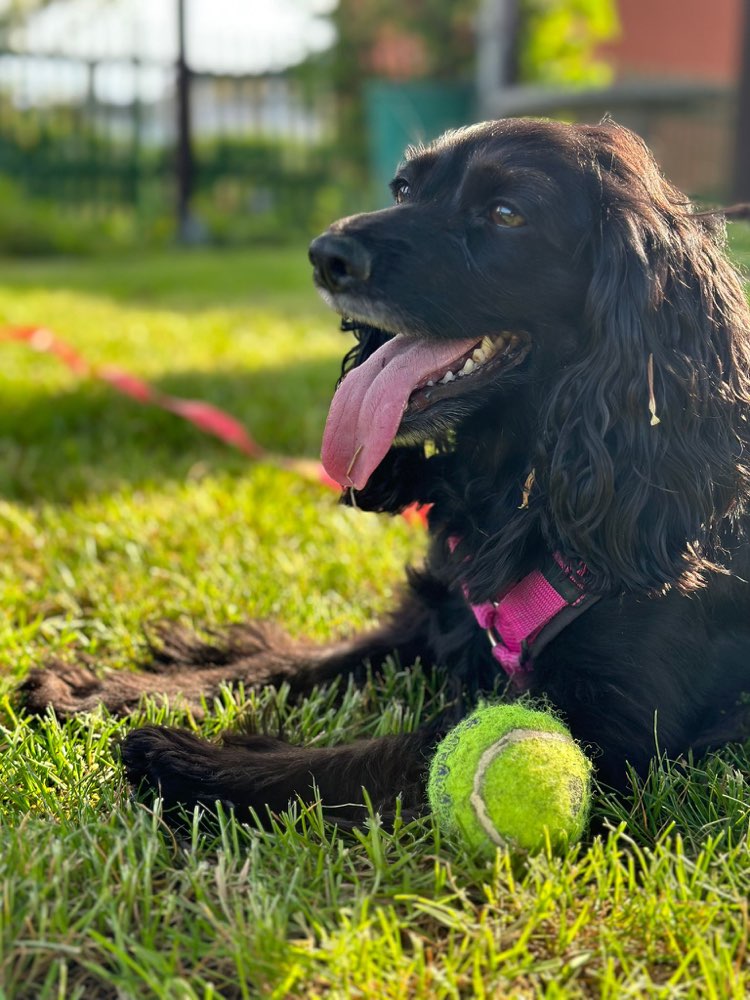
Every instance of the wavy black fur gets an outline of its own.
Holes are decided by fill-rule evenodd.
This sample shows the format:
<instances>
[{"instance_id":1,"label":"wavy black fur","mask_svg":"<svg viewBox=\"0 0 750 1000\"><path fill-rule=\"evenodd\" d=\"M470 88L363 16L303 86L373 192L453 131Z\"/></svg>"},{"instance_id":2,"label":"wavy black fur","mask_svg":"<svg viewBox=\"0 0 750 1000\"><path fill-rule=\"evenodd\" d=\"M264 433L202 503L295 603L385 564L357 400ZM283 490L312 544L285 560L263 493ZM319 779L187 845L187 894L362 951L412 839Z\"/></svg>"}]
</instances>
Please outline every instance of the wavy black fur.
<instances>
[{"instance_id":1,"label":"wavy black fur","mask_svg":"<svg viewBox=\"0 0 750 1000\"><path fill-rule=\"evenodd\" d=\"M398 173L400 205L338 222L311 247L317 282L358 338L344 361L343 374L364 361L395 332L441 340L514 330L531 344L528 355L513 367L476 373L436 393L427 409L407 408L397 440L363 489L343 496L361 508L395 513L414 501L430 504L431 545L424 569L410 573L403 602L378 631L323 648L297 644L262 625L234 629L224 644L171 635L155 669L145 677L47 671L31 677L29 703L69 711L103 701L120 711L133 705L144 686L197 700L200 690L214 691L220 678L256 683L288 682L298 693L341 674L359 676L366 660L376 668L389 653L445 671L455 696L455 712L428 731L320 752L265 738L216 746L169 730L148 728L131 733L122 750L129 776L161 790L169 804L229 801L239 810L277 808L294 795L311 796L314 781L335 816L357 819L360 785L385 812L400 792L410 810L423 807L425 768L436 739L477 697L505 680L462 593L489 600L556 551L588 571L588 587L602 599L542 650L527 684L531 695L549 697L594 756L602 779L622 784L627 760L642 772L658 744L673 755L745 736L741 692L750 689L750 558L745 537L750 486L750 318L738 275L726 258L722 220L695 212L689 201L663 178L641 139L612 123L588 127L511 120L464 129L409 155ZM500 226L510 210L519 226Z\"/></svg>"}]
</instances>

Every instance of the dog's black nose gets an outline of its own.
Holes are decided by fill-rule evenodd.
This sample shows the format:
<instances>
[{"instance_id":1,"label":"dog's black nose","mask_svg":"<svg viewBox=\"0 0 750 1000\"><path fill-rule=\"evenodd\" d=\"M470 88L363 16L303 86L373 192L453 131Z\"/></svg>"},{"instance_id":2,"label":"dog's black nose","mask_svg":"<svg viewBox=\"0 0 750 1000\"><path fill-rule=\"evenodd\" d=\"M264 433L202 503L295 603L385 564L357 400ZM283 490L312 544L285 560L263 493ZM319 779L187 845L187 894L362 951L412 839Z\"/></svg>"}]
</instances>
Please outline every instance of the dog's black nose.
<instances>
[{"instance_id":1,"label":"dog's black nose","mask_svg":"<svg viewBox=\"0 0 750 1000\"><path fill-rule=\"evenodd\" d=\"M309 258L314 267L314 279L316 283L334 294L344 291L357 282L364 282L369 278L371 267L371 256L360 242L349 236L326 233L313 240L309 249Z\"/></svg>"}]
</instances>

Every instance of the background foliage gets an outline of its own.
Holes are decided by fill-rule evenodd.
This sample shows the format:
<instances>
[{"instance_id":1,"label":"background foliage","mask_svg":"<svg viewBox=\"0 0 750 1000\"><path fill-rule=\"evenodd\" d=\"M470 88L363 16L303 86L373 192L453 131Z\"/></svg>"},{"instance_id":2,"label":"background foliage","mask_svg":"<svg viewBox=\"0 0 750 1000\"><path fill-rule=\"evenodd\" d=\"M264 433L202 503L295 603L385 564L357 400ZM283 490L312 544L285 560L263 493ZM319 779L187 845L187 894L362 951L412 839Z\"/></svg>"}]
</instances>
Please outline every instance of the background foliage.
<instances>
[{"instance_id":1,"label":"background foliage","mask_svg":"<svg viewBox=\"0 0 750 1000\"><path fill-rule=\"evenodd\" d=\"M603 85L612 81L612 70L606 60L597 54L598 47L616 36L618 29L616 0L522 0L522 15L519 42L519 76L524 82L554 85Z\"/></svg>"},{"instance_id":2,"label":"background foliage","mask_svg":"<svg viewBox=\"0 0 750 1000\"><path fill-rule=\"evenodd\" d=\"M314 234L335 217L363 207L362 192L368 187L372 158L365 105L367 82L379 78L404 83L422 79L465 88L474 79L476 0L343 0L331 15L338 31L334 48L282 73L292 99L305 108L310 118L329 123L331 91L334 99L333 122L312 138L307 133L253 131L250 126L224 134L194 137L194 209L204 240L217 245L245 245L255 242L291 242ZM107 249L142 246L159 247L172 240L175 232L175 159L173 145L155 145L138 139L146 110L139 106L113 108L97 105L90 94L82 103L61 100L29 106L23 94L0 93L0 251L25 254L95 254ZM617 29L613 0L519 0L516 63L520 81L554 85L602 83L607 77L607 66L595 57L596 47ZM255 113L263 115L262 95L269 80L260 75L242 99L261 101ZM235 83L227 77L218 91L231 96ZM204 98L211 93L211 80L201 80ZM83 61L78 68L93 72L93 62ZM59 68L45 63L45 72L64 72ZM0 20L0 61L9 54L3 51ZM5 12L17 17L23 5ZM4 66L12 79L13 59Z\"/></svg>"}]
</instances>

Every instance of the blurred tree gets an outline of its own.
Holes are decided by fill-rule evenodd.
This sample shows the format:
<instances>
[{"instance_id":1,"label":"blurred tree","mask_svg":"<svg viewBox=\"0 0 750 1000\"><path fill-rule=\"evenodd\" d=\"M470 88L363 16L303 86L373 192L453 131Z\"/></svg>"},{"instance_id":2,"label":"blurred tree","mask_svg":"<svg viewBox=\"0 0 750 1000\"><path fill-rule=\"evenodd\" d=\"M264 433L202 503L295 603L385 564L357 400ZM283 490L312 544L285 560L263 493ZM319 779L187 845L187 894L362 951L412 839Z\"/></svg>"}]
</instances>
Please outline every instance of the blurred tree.
<instances>
[{"instance_id":1,"label":"blurred tree","mask_svg":"<svg viewBox=\"0 0 750 1000\"><path fill-rule=\"evenodd\" d=\"M612 69L605 61L597 57L597 49L600 44L615 37L619 29L615 0L521 0L518 60L519 77L522 82L553 84L603 85L612 81Z\"/></svg>"},{"instance_id":2,"label":"blurred tree","mask_svg":"<svg viewBox=\"0 0 750 1000\"><path fill-rule=\"evenodd\" d=\"M35 12L45 7L66 3L69 0L5 0L0 7L0 30L7 29L19 24Z\"/></svg>"},{"instance_id":3,"label":"blurred tree","mask_svg":"<svg viewBox=\"0 0 750 1000\"><path fill-rule=\"evenodd\" d=\"M341 0L333 16L338 32L338 43L336 48L337 80L348 89L362 76L385 75L392 79L412 79L416 77L451 79L471 73L474 44L473 26L478 0Z\"/></svg>"},{"instance_id":4,"label":"blurred tree","mask_svg":"<svg viewBox=\"0 0 750 1000\"><path fill-rule=\"evenodd\" d=\"M48 6L57 0L6 0L0 11L0 18L2 22L8 22L17 21L43 7Z\"/></svg>"}]
</instances>

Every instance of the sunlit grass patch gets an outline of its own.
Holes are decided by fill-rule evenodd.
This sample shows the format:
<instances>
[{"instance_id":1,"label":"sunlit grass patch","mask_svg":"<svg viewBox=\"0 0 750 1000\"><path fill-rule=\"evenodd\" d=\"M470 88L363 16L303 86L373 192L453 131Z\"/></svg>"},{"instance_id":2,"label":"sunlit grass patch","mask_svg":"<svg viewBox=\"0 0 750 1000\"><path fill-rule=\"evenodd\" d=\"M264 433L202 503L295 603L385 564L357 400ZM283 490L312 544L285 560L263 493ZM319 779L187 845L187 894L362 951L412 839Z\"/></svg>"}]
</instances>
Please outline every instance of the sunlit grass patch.
<instances>
[{"instance_id":1,"label":"sunlit grass patch","mask_svg":"<svg viewBox=\"0 0 750 1000\"><path fill-rule=\"evenodd\" d=\"M429 818L384 830L375 814L354 834L323 821L319 807L293 803L265 829L190 815L176 832L164 823L158 800L133 801L117 760L117 742L143 720L185 726L213 739L230 728L261 729L317 745L412 730L440 710L448 694L428 670L395 663L362 688L339 684L293 704L286 689L224 690L199 722L185 710L151 701L131 720L113 719L102 710L67 722L26 717L11 691L30 666L83 651L103 667L130 669L145 655L144 624L175 617L200 629L257 616L279 618L292 632L322 639L372 623L394 598L406 560L418 561L425 541L418 526L336 507L334 493L266 463L252 463L165 412L138 406L20 346L0 344L0 782L0 997L308 998L697 997L747 997L750 874L748 756L736 746L702 762L659 762L625 802L598 788L592 833L561 858L514 859L502 851L487 865L447 848ZM201 397L234 413L269 449L314 457L345 342L332 319L314 303L302 247L298 252L202 254L116 262L8 264L0 291L0 322L47 323L95 362L119 364L171 393Z\"/></svg>"}]
</instances>

